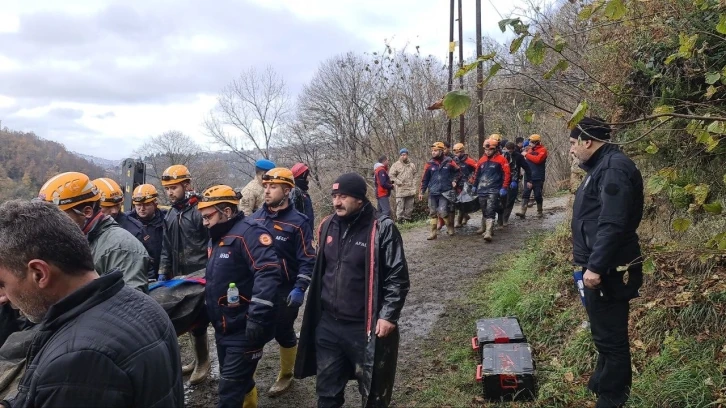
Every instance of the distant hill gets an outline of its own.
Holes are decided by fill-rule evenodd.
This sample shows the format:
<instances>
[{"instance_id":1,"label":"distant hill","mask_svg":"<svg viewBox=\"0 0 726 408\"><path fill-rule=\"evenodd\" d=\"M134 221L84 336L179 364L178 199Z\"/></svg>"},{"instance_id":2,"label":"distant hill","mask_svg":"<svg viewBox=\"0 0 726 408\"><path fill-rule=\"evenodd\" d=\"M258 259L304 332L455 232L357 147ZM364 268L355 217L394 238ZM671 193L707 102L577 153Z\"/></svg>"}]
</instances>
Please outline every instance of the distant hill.
<instances>
[{"instance_id":1,"label":"distant hill","mask_svg":"<svg viewBox=\"0 0 726 408\"><path fill-rule=\"evenodd\" d=\"M107 172L105 168L94 163L67 150L62 144L43 139L32 133L28 133L12 131L6 128L0 131L0 202L15 198L24 198L29 199L35 197L42 186L48 179L59 173L69 171L76 171L84 173L93 179L106 176Z\"/></svg>"},{"instance_id":2,"label":"distant hill","mask_svg":"<svg viewBox=\"0 0 726 408\"><path fill-rule=\"evenodd\" d=\"M102 168L108 170L117 171L121 164L122 160L111 160L97 157L76 152L70 152L73 154L77 155L77 156L97 165Z\"/></svg>"}]
</instances>

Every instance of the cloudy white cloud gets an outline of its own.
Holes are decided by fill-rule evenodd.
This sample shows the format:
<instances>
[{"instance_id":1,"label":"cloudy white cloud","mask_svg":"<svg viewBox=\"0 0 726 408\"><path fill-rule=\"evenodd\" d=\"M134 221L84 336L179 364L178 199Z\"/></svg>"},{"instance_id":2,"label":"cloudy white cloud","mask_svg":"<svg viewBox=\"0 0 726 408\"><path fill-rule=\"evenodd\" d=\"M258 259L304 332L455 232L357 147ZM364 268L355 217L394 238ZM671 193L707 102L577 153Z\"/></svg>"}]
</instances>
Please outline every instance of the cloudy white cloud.
<instances>
[{"instance_id":1,"label":"cloudy white cloud","mask_svg":"<svg viewBox=\"0 0 726 408\"><path fill-rule=\"evenodd\" d=\"M202 120L214 105L216 93L246 68L271 65L283 76L294 94L310 79L321 61L347 51L363 52L381 50L385 38L398 47L407 44L420 46L421 53L446 57L448 38L448 2L437 0L305 0L216 0L210 3L191 0L129 0L116 2L109 0L37 0L33 1L5 0L0 15L0 106L1 125L20 130L33 131L43 137L59 141L74 151L115 159L127 156L148 137L172 129L180 130L206 143L201 127ZM474 1L465 0L464 14L466 55L472 55L474 36ZM483 2L485 32L496 33L499 17L487 0ZM492 1L502 13L513 8L511 1Z\"/></svg>"}]
</instances>

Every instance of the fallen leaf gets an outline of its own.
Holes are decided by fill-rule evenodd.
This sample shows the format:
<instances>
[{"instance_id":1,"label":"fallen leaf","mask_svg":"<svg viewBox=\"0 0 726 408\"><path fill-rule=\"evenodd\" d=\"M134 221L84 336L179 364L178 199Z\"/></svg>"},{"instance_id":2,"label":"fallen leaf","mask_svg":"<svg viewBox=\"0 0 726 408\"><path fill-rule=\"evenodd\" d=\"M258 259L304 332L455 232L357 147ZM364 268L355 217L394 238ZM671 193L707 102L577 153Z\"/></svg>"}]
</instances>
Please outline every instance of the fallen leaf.
<instances>
[{"instance_id":1,"label":"fallen leaf","mask_svg":"<svg viewBox=\"0 0 726 408\"><path fill-rule=\"evenodd\" d=\"M566 372L564 376L565 380L570 383L574 382L574 374L571 372Z\"/></svg>"},{"instance_id":2,"label":"fallen leaf","mask_svg":"<svg viewBox=\"0 0 726 408\"><path fill-rule=\"evenodd\" d=\"M708 377L705 381L704 379L704 384L707 386L713 386L714 384L714 383L711 377Z\"/></svg>"},{"instance_id":3,"label":"fallen leaf","mask_svg":"<svg viewBox=\"0 0 726 408\"><path fill-rule=\"evenodd\" d=\"M633 343L635 347L641 349L645 349L644 344L641 340L635 340Z\"/></svg>"}]
</instances>

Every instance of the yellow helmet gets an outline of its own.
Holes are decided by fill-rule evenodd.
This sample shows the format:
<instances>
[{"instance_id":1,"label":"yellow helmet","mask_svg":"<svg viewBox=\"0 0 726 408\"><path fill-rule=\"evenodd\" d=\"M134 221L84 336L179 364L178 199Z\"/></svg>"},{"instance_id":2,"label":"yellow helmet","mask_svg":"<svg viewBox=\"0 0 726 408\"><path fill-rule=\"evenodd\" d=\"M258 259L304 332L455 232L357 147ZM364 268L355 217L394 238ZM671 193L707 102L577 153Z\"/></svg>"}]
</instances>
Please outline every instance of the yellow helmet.
<instances>
[{"instance_id":1,"label":"yellow helmet","mask_svg":"<svg viewBox=\"0 0 726 408\"><path fill-rule=\"evenodd\" d=\"M186 166L182 165L172 165L166 169L163 173L161 178L161 182L162 186L167 186L177 184L186 181L191 180L191 175L189 171Z\"/></svg>"},{"instance_id":2,"label":"yellow helmet","mask_svg":"<svg viewBox=\"0 0 726 408\"><path fill-rule=\"evenodd\" d=\"M270 183L275 184L286 184L293 188L295 187L294 178L292 171L286 168L279 167L269 170L262 178L262 184Z\"/></svg>"},{"instance_id":3,"label":"yellow helmet","mask_svg":"<svg viewBox=\"0 0 726 408\"><path fill-rule=\"evenodd\" d=\"M133 192L132 197L132 202L136 204L155 202L158 198L158 194L157 190L153 185L149 184L143 184L136 187Z\"/></svg>"},{"instance_id":4,"label":"yellow helmet","mask_svg":"<svg viewBox=\"0 0 726 408\"><path fill-rule=\"evenodd\" d=\"M432 149L445 150L445 146L443 142L434 142L431 147Z\"/></svg>"},{"instance_id":5,"label":"yellow helmet","mask_svg":"<svg viewBox=\"0 0 726 408\"><path fill-rule=\"evenodd\" d=\"M115 181L109 178L100 178L93 180L93 185L97 188L100 194L100 205L104 207L111 207L122 204L124 198L122 189Z\"/></svg>"},{"instance_id":6,"label":"yellow helmet","mask_svg":"<svg viewBox=\"0 0 726 408\"><path fill-rule=\"evenodd\" d=\"M487 149L492 148L492 149L497 147L499 145L499 141L493 138L489 138L484 142L483 147Z\"/></svg>"},{"instance_id":7,"label":"yellow helmet","mask_svg":"<svg viewBox=\"0 0 726 408\"><path fill-rule=\"evenodd\" d=\"M497 143L500 143L502 139L501 135L496 133L489 136L489 139L493 139L497 141Z\"/></svg>"},{"instance_id":8,"label":"yellow helmet","mask_svg":"<svg viewBox=\"0 0 726 408\"><path fill-rule=\"evenodd\" d=\"M229 203L235 205L237 205L241 197L230 186L224 185L215 185L205 190L197 206L199 210L213 206L222 203Z\"/></svg>"},{"instance_id":9,"label":"yellow helmet","mask_svg":"<svg viewBox=\"0 0 726 408\"><path fill-rule=\"evenodd\" d=\"M538 134L532 134L529 138L530 141L533 142L540 142L541 140L541 136Z\"/></svg>"},{"instance_id":10,"label":"yellow helmet","mask_svg":"<svg viewBox=\"0 0 726 408\"><path fill-rule=\"evenodd\" d=\"M462 143L456 143L453 147L453 152L456 153L463 152L465 148L464 144Z\"/></svg>"},{"instance_id":11,"label":"yellow helmet","mask_svg":"<svg viewBox=\"0 0 726 408\"><path fill-rule=\"evenodd\" d=\"M55 203L60 209L64 211L83 203L90 203L98 201L100 197L99 191L86 174L75 172L65 172L57 175L48 180L41 188L39 193L38 198L45 201Z\"/></svg>"}]
</instances>

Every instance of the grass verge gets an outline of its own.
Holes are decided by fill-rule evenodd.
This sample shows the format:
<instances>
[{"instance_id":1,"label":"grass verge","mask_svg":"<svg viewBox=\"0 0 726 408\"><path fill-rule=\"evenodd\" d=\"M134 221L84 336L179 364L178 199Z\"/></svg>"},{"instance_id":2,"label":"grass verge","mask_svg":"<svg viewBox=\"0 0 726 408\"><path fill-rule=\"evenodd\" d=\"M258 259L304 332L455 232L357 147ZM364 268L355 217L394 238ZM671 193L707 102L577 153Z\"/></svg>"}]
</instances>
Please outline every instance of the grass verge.
<instances>
[{"instance_id":1,"label":"grass verge","mask_svg":"<svg viewBox=\"0 0 726 408\"><path fill-rule=\"evenodd\" d=\"M597 357L589 330L582 326L587 317L572 283L572 268L569 260L570 238L567 228L560 227L554 233L533 237L522 251L504 257L482 275L468 291L449 305L429 338L419 346L424 368L416 373L408 373L395 402L397 406L424 407L594 407L595 398L584 389ZM714 263L677 269L681 275L674 278L674 271L663 268L645 279L641 298L631 302L631 349L633 356L634 382L629 406L647 408L726 407L726 325L723 310L726 305L726 267ZM537 401L528 403L488 402L481 397L481 388L474 380L477 361L470 345L475 319L508 315L517 316L532 347L538 370L539 392Z\"/></svg>"}]
</instances>

